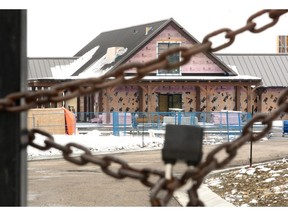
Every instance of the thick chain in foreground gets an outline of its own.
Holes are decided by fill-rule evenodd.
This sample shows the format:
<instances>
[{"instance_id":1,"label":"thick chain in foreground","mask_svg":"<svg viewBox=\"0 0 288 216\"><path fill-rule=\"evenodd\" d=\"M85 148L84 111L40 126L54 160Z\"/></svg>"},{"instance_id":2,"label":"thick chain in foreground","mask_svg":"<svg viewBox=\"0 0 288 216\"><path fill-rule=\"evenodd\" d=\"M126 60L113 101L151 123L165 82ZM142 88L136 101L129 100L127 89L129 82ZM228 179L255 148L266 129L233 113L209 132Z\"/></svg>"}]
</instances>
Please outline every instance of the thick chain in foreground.
<instances>
[{"instance_id":1,"label":"thick chain in foreground","mask_svg":"<svg viewBox=\"0 0 288 216\"><path fill-rule=\"evenodd\" d=\"M198 189L202 183L204 177L212 171L222 168L230 162L236 155L239 148L249 141L256 141L262 138L271 130L273 120L277 119L282 113L288 113L288 88L280 95L278 102L278 108L268 114L257 114L243 127L243 131L240 137L230 142L223 143L214 149L207 155L206 159L197 166L193 168L188 168L182 176L177 178L173 176L172 180L166 180L164 173L164 171L146 168L142 169L138 169L131 167L128 163L121 159L111 156L100 157L93 155L89 149L76 143L69 143L64 146L55 142L53 136L48 133L38 129L33 129L28 131L29 137L29 145L40 150L46 150L53 148L60 150L62 152L64 159L78 165L84 165L88 163L99 165L104 173L115 178L120 179L128 177L139 180L144 185L152 189L150 199L152 206L166 206L174 192L191 181L193 182L191 189L187 190L190 200L188 204L190 206L204 206L204 204L199 200L197 192ZM257 134L250 130L256 122L260 122L264 125L266 125L261 132L260 130ZM42 144L33 143L37 134L43 136L47 137ZM218 161L217 154L222 151L225 151L228 156L221 161ZM82 151L83 153L76 157L73 151L73 149ZM117 164L121 166L118 170L112 169L113 164ZM152 182L150 177L157 177L159 178L157 182ZM164 197L159 197L158 194L162 191L166 192Z\"/></svg>"},{"instance_id":2,"label":"thick chain in foreground","mask_svg":"<svg viewBox=\"0 0 288 216\"><path fill-rule=\"evenodd\" d=\"M72 81L54 85L48 90L41 90L34 92L22 92L12 93L0 100L0 111L18 112L27 110L34 107L44 105L50 102L62 102L77 97L91 94L106 88L122 84L126 84L135 83L151 72L160 69L170 70L186 64L188 63L192 56L198 53L205 52L215 52L230 46L234 41L237 35L247 31L254 33L258 33L263 31L270 27L274 26L279 20L280 16L288 12L288 10L262 10L249 17L247 21L246 25L234 31L228 28L223 28L206 35L201 43L197 44L190 48L184 47L177 47L169 49L161 54L157 59L144 63L137 63L125 64L110 72L100 77L94 78L89 78L80 80ZM213 46L211 39L222 33L226 33L225 37L229 41L219 45ZM265 15L267 15L271 18L271 22L263 26L258 27L255 19ZM174 63L169 63L169 56L181 52L181 61ZM135 77L126 76L126 71L134 69L136 70ZM68 92L63 96L63 91Z\"/></svg>"},{"instance_id":3,"label":"thick chain in foreground","mask_svg":"<svg viewBox=\"0 0 288 216\"><path fill-rule=\"evenodd\" d=\"M197 191L202 183L204 177L210 172L217 169L222 168L232 160L236 155L238 149L248 141L257 141L266 135L270 130L272 126L272 122L282 113L288 113L288 90L287 88L279 98L278 103L278 108L269 114L257 114L244 126L243 131L240 137L231 142L223 143L209 153L204 161L194 168L188 168L181 177L173 177L170 181L165 178L164 171L145 168L139 170L130 166L127 162L118 158L110 156L98 157L92 154L90 150L83 146L76 143L69 143L64 146L55 142L53 136L39 129L34 129L27 131L29 140L26 144L43 151L53 148L60 150L66 160L78 165L84 165L88 163L99 165L104 173L115 178L120 179L128 177L139 180L146 186L152 188L151 192L150 201L152 206L166 206L174 192L189 182L193 182L188 190L189 200L188 206L204 206L204 204L198 197ZM247 21L247 25L235 31L226 28L219 30L207 35L203 40L202 44L198 44L191 48L178 47L167 51L160 55L158 59L145 63L134 63L121 66L115 70L101 77L96 78L73 81L52 86L50 90L44 90L35 92L13 93L0 100L0 111L16 112L28 110L36 105L40 105L52 102L57 102L93 93L102 89L125 83L133 83L141 79L150 72L159 69L171 69L187 63L193 55L202 52L214 52L222 49L232 44L235 40L235 36L247 30L254 33L261 32L277 23L280 16L287 12L288 10L263 10L250 17ZM226 31L226 37L230 41L212 49L212 44L208 39ZM272 21L262 27L256 29L257 24L252 20L267 13ZM182 61L171 64L168 60L168 55L181 52ZM261 132L256 134L251 131L251 128L255 122L260 122L266 126ZM44 144L38 144L34 142L37 133L48 138L44 140ZM218 161L216 155L223 150L227 153L227 157L221 161ZM132 68L136 69L135 77L125 77L125 72ZM84 152L77 157L73 153L73 149L77 149ZM112 169L113 162L121 166L118 170ZM153 182L149 179L154 176L158 177L158 181ZM159 197L160 191L165 192L165 196ZM63 90L69 90L66 95L62 96Z\"/></svg>"}]
</instances>

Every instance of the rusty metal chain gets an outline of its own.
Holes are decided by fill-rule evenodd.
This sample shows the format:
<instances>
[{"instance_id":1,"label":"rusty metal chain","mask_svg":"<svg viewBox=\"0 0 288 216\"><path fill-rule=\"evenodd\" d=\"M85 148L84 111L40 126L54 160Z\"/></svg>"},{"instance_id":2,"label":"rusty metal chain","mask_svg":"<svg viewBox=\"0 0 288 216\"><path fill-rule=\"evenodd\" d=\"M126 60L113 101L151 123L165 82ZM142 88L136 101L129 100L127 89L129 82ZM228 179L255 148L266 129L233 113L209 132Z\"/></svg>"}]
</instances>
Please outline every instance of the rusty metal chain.
<instances>
[{"instance_id":1,"label":"rusty metal chain","mask_svg":"<svg viewBox=\"0 0 288 216\"><path fill-rule=\"evenodd\" d=\"M171 180L166 179L163 171L146 168L138 169L131 167L128 163L121 159L110 156L98 157L92 154L89 149L76 143L69 143L65 145L57 144L51 134L38 129L27 130L29 140L28 145L43 151L53 148L60 150L67 161L79 165L84 165L88 163L99 165L104 173L115 178L120 179L128 177L139 180L142 184L153 189L151 190L150 201L152 206L166 206L175 191L187 184L188 181L192 181L192 185L187 191L189 198L188 206L205 206L198 196L197 191L206 175L214 170L222 168L230 162L236 155L239 148L249 141L257 141L266 135L270 130L272 126L272 121L276 119L281 113L288 113L288 88L281 95L278 101L278 108L269 114L257 114L244 126L243 131L240 137L230 142L223 143L209 153L204 161L194 168L188 168L181 177L177 177L173 176ZM70 99L79 96L87 95L115 85L134 83L140 80L149 73L158 69L171 69L185 64L190 60L192 56L202 52L216 52L229 46L234 42L236 35L248 31L255 33L259 33L276 24L279 20L280 16L288 12L288 10L262 10L249 17L245 26L233 31L227 28L220 29L209 34L204 38L201 44L197 44L191 48L181 47L172 48L161 54L159 58L145 63L134 63L123 65L99 78L92 78L73 81L52 86L50 90L43 90L35 92L24 92L12 93L0 100L0 111L16 112L25 111L37 105L41 105L51 102L58 102ZM230 40L213 48L210 39L222 33L226 33L225 38ZM254 20L267 13L271 19L271 23L258 28ZM256 134L250 129L255 122L260 122L266 126L261 132ZM171 64L168 60L168 56L181 52L182 61ZM46 137L43 144L38 144L34 142L35 138L37 134ZM220 151L224 151L228 154L226 158L221 161L217 160L216 156ZM125 72L132 69L136 69L135 77L125 76ZM84 152L77 157L73 156L73 149L77 149ZM120 165L119 169L115 171L110 167L114 164ZM165 196L159 196L160 191L165 192ZM159 178L156 182L151 181L153 177ZM63 91L68 92L63 97Z\"/></svg>"}]
</instances>

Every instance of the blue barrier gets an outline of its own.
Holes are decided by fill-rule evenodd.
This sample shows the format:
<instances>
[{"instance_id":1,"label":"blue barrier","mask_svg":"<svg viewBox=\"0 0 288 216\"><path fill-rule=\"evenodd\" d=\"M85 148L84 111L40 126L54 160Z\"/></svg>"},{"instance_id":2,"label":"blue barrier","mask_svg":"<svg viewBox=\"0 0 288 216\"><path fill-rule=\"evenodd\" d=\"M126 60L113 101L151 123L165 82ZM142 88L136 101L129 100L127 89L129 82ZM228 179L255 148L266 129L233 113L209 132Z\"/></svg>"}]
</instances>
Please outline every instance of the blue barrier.
<instances>
[{"instance_id":1,"label":"blue barrier","mask_svg":"<svg viewBox=\"0 0 288 216\"><path fill-rule=\"evenodd\" d=\"M283 121L283 138L285 134L288 134L288 120L284 120L286 121Z\"/></svg>"},{"instance_id":2,"label":"blue barrier","mask_svg":"<svg viewBox=\"0 0 288 216\"><path fill-rule=\"evenodd\" d=\"M103 112L95 113L77 113L77 122L80 124L89 123L91 127L95 126L94 128L98 130L105 130L106 134L110 132L116 136L124 135L133 133L140 134L148 133L150 129L159 130L165 130L165 126L168 124L187 125L198 125L204 128L204 133L215 134L222 134L228 136L228 142L230 135L241 134L243 126L250 120L252 116L251 113L230 111L224 111L222 112L115 112L107 113Z\"/></svg>"}]
</instances>

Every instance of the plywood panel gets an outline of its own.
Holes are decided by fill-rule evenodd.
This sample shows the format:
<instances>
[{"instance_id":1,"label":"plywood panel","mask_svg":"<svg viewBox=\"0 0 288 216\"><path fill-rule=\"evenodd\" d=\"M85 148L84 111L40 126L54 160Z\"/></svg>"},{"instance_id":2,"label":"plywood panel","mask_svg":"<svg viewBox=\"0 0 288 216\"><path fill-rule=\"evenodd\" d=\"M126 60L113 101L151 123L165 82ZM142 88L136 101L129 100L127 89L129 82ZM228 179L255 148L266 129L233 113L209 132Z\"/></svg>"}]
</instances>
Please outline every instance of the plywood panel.
<instances>
[{"instance_id":1,"label":"plywood panel","mask_svg":"<svg viewBox=\"0 0 288 216\"><path fill-rule=\"evenodd\" d=\"M40 129L52 134L65 134L65 119L64 110L61 108L47 108L43 109L30 109L28 112L28 120L27 125L28 129L30 129L35 128Z\"/></svg>"}]
</instances>

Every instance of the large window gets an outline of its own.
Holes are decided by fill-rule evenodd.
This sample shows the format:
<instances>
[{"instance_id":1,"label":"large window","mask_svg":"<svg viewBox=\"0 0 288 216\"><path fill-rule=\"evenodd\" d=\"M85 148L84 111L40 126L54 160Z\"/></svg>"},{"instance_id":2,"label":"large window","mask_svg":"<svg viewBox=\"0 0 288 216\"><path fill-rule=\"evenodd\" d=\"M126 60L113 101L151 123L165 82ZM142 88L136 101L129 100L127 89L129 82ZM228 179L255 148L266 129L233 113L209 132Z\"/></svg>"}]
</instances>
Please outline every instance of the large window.
<instances>
[{"instance_id":1,"label":"large window","mask_svg":"<svg viewBox=\"0 0 288 216\"><path fill-rule=\"evenodd\" d=\"M179 42L159 42L158 45L158 56L165 51L170 48L177 47L181 46ZM158 75L180 75L180 67L178 67L171 70L159 69L158 71ZM173 54L168 56L168 61L172 64L180 61L180 53L175 53Z\"/></svg>"},{"instance_id":2,"label":"large window","mask_svg":"<svg viewBox=\"0 0 288 216\"><path fill-rule=\"evenodd\" d=\"M278 36L278 53L288 53L288 36Z\"/></svg>"},{"instance_id":3,"label":"large window","mask_svg":"<svg viewBox=\"0 0 288 216\"><path fill-rule=\"evenodd\" d=\"M176 108L181 109L182 107L182 95L180 94L159 94L159 98L158 102L159 102L158 106L159 108L159 112L168 112L169 110L169 108Z\"/></svg>"}]
</instances>

